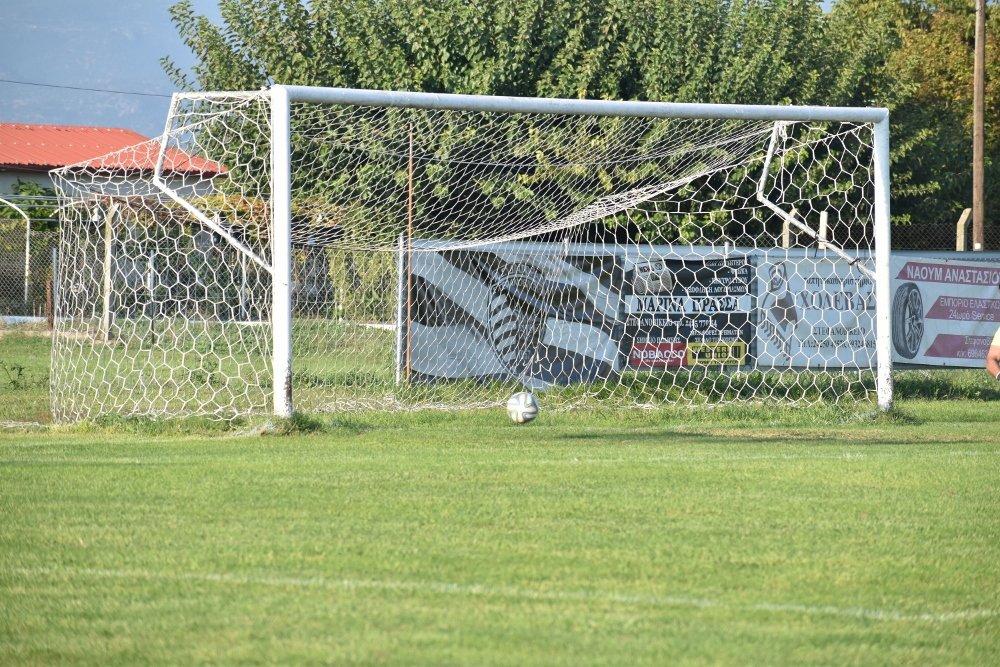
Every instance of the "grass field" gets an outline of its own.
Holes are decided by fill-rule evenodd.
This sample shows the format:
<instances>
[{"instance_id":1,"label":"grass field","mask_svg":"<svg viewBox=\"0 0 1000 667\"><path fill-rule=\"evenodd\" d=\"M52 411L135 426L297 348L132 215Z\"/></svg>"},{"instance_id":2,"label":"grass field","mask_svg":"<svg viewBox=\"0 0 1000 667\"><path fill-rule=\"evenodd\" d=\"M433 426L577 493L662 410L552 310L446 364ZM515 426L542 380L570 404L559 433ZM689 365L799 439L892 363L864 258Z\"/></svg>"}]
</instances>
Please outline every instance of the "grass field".
<instances>
[{"instance_id":1,"label":"grass field","mask_svg":"<svg viewBox=\"0 0 1000 667\"><path fill-rule=\"evenodd\" d=\"M546 412L531 426L515 427L498 411L307 418L272 425L114 420L72 428L15 427L0 434L0 665L334 664L568 664L996 664L1000 655L1000 406L996 400L902 399L894 416L875 416L846 407ZM33 411L39 390L30 380L0 390L0 421L11 419L13 402ZM948 396L949 388L929 383L930 396Z\"/></svg>"}]
</instances>

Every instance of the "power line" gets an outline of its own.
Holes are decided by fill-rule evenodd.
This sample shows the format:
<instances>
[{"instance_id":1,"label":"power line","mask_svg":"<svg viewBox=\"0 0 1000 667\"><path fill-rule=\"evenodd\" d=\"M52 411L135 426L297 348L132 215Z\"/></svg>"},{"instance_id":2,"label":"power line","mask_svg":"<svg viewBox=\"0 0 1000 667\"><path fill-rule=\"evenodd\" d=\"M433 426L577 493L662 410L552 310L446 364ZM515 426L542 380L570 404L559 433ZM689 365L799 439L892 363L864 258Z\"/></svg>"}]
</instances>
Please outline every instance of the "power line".
<instances>
[{"instance_id":1,"label":"power line","mask_svg":"<svg viewBox=\"0 0 1000 667\"><path fill-rule=\"evenodd\" d=\"M0 83L7 83L21 85L81 91L127 95L168 98L172 95L166 94L148 93L144 92L128 91L62 85L50 84L4 79L0 79Z\"/></svg>"}]
</instances>

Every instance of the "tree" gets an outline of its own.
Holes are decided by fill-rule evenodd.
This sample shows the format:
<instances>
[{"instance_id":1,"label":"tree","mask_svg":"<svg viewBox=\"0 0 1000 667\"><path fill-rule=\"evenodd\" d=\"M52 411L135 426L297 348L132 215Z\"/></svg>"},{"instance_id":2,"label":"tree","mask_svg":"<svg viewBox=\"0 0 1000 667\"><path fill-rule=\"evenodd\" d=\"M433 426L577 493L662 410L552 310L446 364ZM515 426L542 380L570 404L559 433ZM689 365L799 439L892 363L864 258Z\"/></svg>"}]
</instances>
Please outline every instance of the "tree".
<instances>
[{"instance_id":1,"label":"tree","mask_svg":"<svg viewBox=\"0 0 1000 667\"><path fill-rule=\"evenodd\" d=\"M947 216L955 207L947 195L960 179L958 142L954 122L936 119L940 100L915 77L922 70L902 57L919 49L916 31L933 28L939 7L923 0L838 0L830 14L824 14L817 0L484 0L475 3L459 0L221 0L221 26L195 14L187 0L170 9L180 35L199 60L189 74L165 60L164 67L180 88L220 90L256 89L274 83L504 95L764 104L887 105L894 112L893 165L894 220L902 222ZM946 174L927 167L932 156L951 155ZM596 185L613 185L614 180L596 173Z\"/></svg>"},{"instance_id":2,"label":"tree","mask_svg":"<svg viewBox=\"0 0 1000 667\"><path fill-rule=\"evenodd\" d=\"M11 191L17 198L15 203L29 215L36 231L45 230L55 231L58 227L56 211L54 204L55 194L52 188L48 188L30 181L25 182L18 179L16 183L11 187ZM21 214L13 210L8 206L0 202L0 219L22 220Z\"/></svg>"},{"instance_id":3,"label":"tree","mask_svg":"<svg viewBox=\"0 0 1000 667\"><path fill-rule=\"evenodd\" d=\"M458 0L221 0L222 26L194 13L189 0L183 0L169 10L180 35L199 60L190 74L182 72L167 58L162 64L175 83L184 89L243 90L278 83L507 95L748 103L814 102L852 93L835 89L841 64L831 61L825 47L823 15L816 0L486 0L474 3Z\"/></svg>"},{"instance_id":4,"label":"tree","mask_svg":"<svg viewBox=\"0 0 1000 667\"><path fill-rule=\"evenodd\" d=\"M850 50L871 52L871 60L861 69L869 80L866 95L857 101L890 108L893 138L893 218L899 224L933 224L952 223L971 200L972 79L974 0L837 0L830 15L834 42ZM996 195L1000 136L1000 60L988 60L987 121L987 183L994 191L987 193L988 219L1000 216L1000 202ZM988 25L988 53L995 53L1000 41L1000 17L994 9Z\"/></svg>"},{"instance_id":5,"label":"tree","mask_svg":"<svg viewBox=\"0 0 1000 667\"><path fill-rule=\"evenodd\" d=\"M909 92L907 103L900 105L898 116L900 126L925 128L928 137L914 153L910 166L916 178L936 182L940 187L928 196L912 198L909 202L927 222L952 222L971 201L972 113L974 28L974 3L970 0L944 0L922 6L923 11L912 18L903 31L900 48L892 53L887 66L895 72L901 87ZM1000 68L1000 61L995 56L1000 45L1000 17L994 8L987 25L987 68L985 153L986 157L987 207L986 220L1000 220Z\"/></svg>"}]
</instances>

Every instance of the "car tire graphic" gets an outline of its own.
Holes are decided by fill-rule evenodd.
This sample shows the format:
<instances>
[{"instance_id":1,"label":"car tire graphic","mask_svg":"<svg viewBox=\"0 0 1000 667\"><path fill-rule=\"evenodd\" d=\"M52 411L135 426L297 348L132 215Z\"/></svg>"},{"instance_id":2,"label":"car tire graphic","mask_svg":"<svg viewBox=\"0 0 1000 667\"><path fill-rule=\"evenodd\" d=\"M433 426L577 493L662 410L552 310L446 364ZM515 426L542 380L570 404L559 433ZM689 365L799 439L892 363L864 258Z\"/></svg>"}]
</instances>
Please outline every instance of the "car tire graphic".
<instances>
[{"instance_id":1,"label":"car tire graphic","mask_svg":"<svg viewBox=\"0 0 1000 667\"><path fill-rule=\"evenodd\" d=\"M922 298L918 286L910 281L901 285L897 290L894 296L892 306L892 340L894 348L899 355L907 359L913 359L919 351L924 332L923 309Z\"/></svg>"}]
</instances>

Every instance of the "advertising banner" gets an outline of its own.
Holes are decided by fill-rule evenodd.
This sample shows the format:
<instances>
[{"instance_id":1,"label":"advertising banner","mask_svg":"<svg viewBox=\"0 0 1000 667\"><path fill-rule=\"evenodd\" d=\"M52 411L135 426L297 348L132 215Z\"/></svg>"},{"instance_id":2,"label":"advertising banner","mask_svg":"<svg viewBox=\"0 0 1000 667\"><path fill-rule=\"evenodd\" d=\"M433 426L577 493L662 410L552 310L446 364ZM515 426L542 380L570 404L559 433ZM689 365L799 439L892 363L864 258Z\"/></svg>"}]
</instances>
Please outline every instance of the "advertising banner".
<instances>
[{"instance_id":1,"label":"advertising banner","mask_svg":"<svg viewBox=\"0 0 1000 667\"><path fill-rule=\"evenodd\" d=\"M402 361L417 379L442 378L518 379L531 386L600 380L627 370L652 371L684 366L742 366L750 363L754 340L755 268L750 255L701 255L694 252L679 258L672 249L653 246L610 247L587 244L507 243L469 249L414 252L403 312L409 312Z\"/></svg>"},{"instance_id":2,"label":"advertising banner","mask_svg":"<svg viewBox=\"0 0 1000 667\"><path fill-rule=\"evenodd\" d=\"M530 386L600 380L625 372L661 372L689 367L730 368L871 368L875 366L875 297L873 280L858 268L873 265L866 253L854 261L821 251L801 249L719 253L718 249L514 242L468 249L414 252L409 299L408 350L400 356L417 378L518 378ZM911 287L897 293L897 310L894 344L917 363L953 363L987 344L988 326L957 331L953 323L982 324L998 320L997 293L967 294L968 281L990 282L991 274L967 274L965 283L935 282L936 269L910 267ZM920 329L898 324L910 313L919 312ZM919 332L923 344L915 351L913 337ZM931 331L940 320L949 330ZM945 289L949 285L962 285L959 291Z\"/></svg>"},{"instance_id":3,"label":"advertising banner","mask_svg":"<svg viewBox=\"0 0 1000 667\"><path fill-rule=\"evenodd\" d=\"M757 362L759 367L866 368L874 366L875 352L875 309L874 282L850 262L832 254L811 255L801 251L775 251L764 253L758 261L759 302L758 321Z\"/></svg>"},{"instance_id":4,"label":"advertising banner","mask_svg":"<svg viewBox=\"0 0 1000 667\"><path fill-rule=\"evenodd\" d=\"M894 256L890 265L893 278L892 329L893 362L945 366L982 367L989 345L1000 322L1000 261L978 262L899 256Z\"/></svg>"},{"instance_id":5,"label":"advertising banner","mask_svg":"<svg viewBox=\"0 0 1000 667\"><path fill-rule=\"evenodd\" d=\"M622 323L622 345L628 352L628 366L633 369L660 369L670 367L707 365L714 366L743 366L750 363L749 353L754 337L754 327L751 315L754 310L755 271L751 255L739 254L722 257L664 257L666 250L651 247L639 256L622 258L625 279L619 316Z\"/></svg>"},{"instance_id":6,"label":"advertising banner","mask_svg":"<svg viewBox=\"0 0 1000 667\"><path fill-rule=\"evenodd\" d=\"M509 243L466 249L433 251L419 246L412 256L411 276L401 278L411 286L403 308L408 315L401 361L418 381L439 378L518 379L531 386L599 380L611 376L622 367L618 342L613 336L620 297L613 286L621 282L622 274L614 254L591 246L571 247L556 243Z\"/></svg>"}]
</instances>

